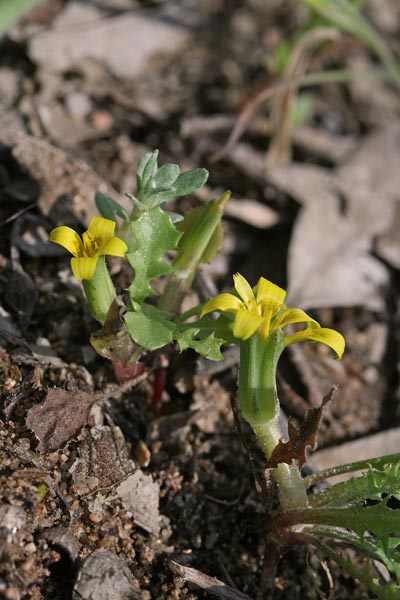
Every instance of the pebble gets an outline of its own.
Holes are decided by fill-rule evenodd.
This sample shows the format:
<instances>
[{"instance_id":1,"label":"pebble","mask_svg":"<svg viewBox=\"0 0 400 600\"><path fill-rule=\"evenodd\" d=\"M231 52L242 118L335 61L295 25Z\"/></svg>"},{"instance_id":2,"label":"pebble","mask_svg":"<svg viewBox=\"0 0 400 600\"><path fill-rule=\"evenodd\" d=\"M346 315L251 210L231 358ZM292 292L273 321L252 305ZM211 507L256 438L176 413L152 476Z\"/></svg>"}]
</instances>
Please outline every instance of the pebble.
<instances>
[{"instance_id":1,"label":"pebble","mask_svg":"<svg viewBox=\"0 0 400 600\"><path fill-rule=\"evenodd\" d=\"M89 114L93 108L92 103L90 99L87 94L78 91L74 91L67 95L65 99L65 103L68 111L73 118L80 120L84 120Z\"/></svg>"},{"instance_id":2,"label":"pebble","mask_svg":"<svg viewBox=\"0 0 400 600\"><path fill-rule=\"evenodd\" d=\"M37 549L35 544L33 542L29 542L24 548L25 552L29 554L33 554L35 553Z\"/></svg>"}]
</instances>

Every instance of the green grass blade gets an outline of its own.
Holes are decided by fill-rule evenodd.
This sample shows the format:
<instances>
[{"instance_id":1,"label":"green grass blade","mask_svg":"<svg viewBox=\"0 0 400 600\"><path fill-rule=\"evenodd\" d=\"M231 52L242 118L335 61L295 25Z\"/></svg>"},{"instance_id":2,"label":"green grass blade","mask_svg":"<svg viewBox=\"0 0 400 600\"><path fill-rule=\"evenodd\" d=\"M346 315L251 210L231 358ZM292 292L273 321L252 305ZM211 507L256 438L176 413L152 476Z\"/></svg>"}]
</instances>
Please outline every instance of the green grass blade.
<instances>
[{"instance_id":1,"label":"green grass blade","mask_svg":"<svg viewBox=\"0 0 400 600\"><path fill-rule=\"evenodd\" d=\"M298 0L301 2L329 21L329 22L342 31L349 33L357 37L370 47L380 59L390 75L392 80L398 85L400 85L400 68L391 51L379 35L363 16L357 6L347 0Z\"/></svg>"}]
</instances>

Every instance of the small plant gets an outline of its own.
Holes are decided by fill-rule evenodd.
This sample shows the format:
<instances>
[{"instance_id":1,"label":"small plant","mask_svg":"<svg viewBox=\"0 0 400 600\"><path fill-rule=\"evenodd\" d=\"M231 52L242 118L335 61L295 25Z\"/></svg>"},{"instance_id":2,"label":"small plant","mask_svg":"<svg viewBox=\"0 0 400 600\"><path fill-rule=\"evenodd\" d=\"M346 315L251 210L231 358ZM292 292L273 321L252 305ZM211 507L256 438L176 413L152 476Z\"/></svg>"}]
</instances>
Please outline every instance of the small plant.
<instances>
[{"instance_id":1,"label":"small plant","mask_svg":"<svg viewBox=\"0 0 400 600\"><path fill-rule=\"evenodd\" d=\"M303 25L288 39L282 41L268 60L269 77L275 80L252 96L243 109L223 149L214 155L214 160L218 160L231 149L240 138L254 115L266 102L270 102L271 130L271 137L266 159L267 168L291 162L291 132L293 127L310 118L313 112L312 97L306 90L311 87L332 83L345 83L361 79L384 79L397 88L400 86L400 66L395 56L380 35L361 13L365 0L296 0L300 4L306 5L310 9L308 17ZM380 66L363 69L332 68L321 71L308 72L320 55L329 56L343 39L343 33L357 39L371 51L379 61Z\"/></svg>"},{"instance_id":2,"label":"small plant","mask_svg":"<svg viewBox=\"0 0 400 600\"><path fill-rule=\"evenodd\" d=\"M144 156L138 167L136 196L129 195L133 205L130 215L116 202L98 192L96 202L102 216L93 218L82 238L71 229L61 226L51 231L50 240L63 246L72 254L71 265L74 275L81 281L92 313L103 327L91 337L96 350L113 361L117 374L121 379L137 374L142 355L176 343L181 351L191 348L211 360L222 360L221 345L236 344L240 347L238 398L241 413L254 432L265 455L266 488L271 497L276 496L276 502L267 507L269 523L266 539L260 597L272 597L276 568L282 554L295 544L309 542L368 586L379 598L394 600L400 594L400 560L398 537L400 529L400 512L394 508L400 497L400 455L393 455L341 466L305 477L301 473L308 447L314 445L323 408L330 396L323 400L319 409L310 410L300 428L289 426L289 439L285 441L279 422L280 407L276 384L277 363L285 347L296 342L318 342L328 345L340 360L346 346L343 336L335 330L324 328L303 310L286 307L284 290L261 276L254 289L240 273L233 276L234 286L231 292L220 294L182 314L179 309L200 264L210 260L218 250L222 238L221 217L230 193L182 216L165 212L165 201L192 192L205 183L208 173L202 168L181 174L177 165L168 164L158 169L156 151ZM126 299L117 295L104 258L107 254L127 257L134 273ZM356 566L332 542L351 545L364 553L367 558L363 568ZM360 473L356 478L319 490L313 487L317 482L345 472ZM383 564L389 574L384 582L373 575L372 560ZM163 292L157 295L151 285L155 278L166 280ZM301 331L287 331L288 326L305 324ZM209 314L221 313L212 321ZM166 261L172 250L176 254Z\"/></svg>"}]
</instances>

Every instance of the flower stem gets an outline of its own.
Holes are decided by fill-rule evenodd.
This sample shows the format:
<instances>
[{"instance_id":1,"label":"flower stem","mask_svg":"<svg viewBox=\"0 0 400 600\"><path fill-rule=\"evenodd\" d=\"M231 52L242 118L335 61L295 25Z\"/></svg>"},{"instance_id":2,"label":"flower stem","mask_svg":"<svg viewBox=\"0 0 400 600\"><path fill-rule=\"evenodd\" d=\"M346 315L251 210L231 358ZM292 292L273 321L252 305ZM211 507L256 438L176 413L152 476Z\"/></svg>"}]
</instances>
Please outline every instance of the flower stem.
<instances>
[{"instance_id":1,"label":"flower stem","mask_svg":"<svg viewBox=\"0 0 400 600\"><path fill-rule=\"evenodd\" d=\"M279 421L279 413L280 409L276 386L276 371L277 363L284 346L284 335L282 331L278 331L265 340L257 333L249 339L240 343L240 360L238 394L241 411L243 416L248 422L255 433L267 459L271 457L273 451L283 437L283 433ZM303 507L307 505L306 489L297 466L281 463L273 470L278 485L281 504L284 510L291 508Z\"/></svg>"},{"instance_id":2,"label":"flower stem","mask_svg":"<svg viewBox=\"0 0 400 600\"><path fill-rule=\"evenodd\" d=\"M84 291L93 317L102 324L104 324L108 311L115 297L115 289L108 271L104 255L98 259L95 271L91 279L82 281Z\"/></svg>"}]
</instances>

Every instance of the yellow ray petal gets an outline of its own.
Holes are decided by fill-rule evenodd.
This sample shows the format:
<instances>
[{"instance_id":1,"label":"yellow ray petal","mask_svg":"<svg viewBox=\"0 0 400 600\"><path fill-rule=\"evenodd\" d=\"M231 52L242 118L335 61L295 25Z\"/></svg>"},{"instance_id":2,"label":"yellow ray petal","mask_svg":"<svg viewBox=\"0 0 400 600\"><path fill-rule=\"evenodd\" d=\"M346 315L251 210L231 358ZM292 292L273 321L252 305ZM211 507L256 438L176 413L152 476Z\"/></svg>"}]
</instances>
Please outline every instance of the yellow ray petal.
<instances>
[{"instance_id":1,"label":"yellow ray petal","mask_svg":"<svg viewBox=\"0 0 400 600\"><path fill-rule=\"evenodd\" d=\"M128 249L128 247L124 241L117 237L111 237L101 249L103 255L108 255L115 256L124 257Z\"/></svg>"},{"instance_id":2,"label":"yellow ray petal","mask_svg":"<svg viewBox=\"0 0 400 600\"><path fill-rule=\"evenodd\" d=\"M270 311L266 311L266 313L262 315L263 317L262 322L259 328L259 335L265 340L266 340L271 332L271 313Z\"/></svg>"},{"instance_id":3,"label":"yellow ray petal","mask_svg":"<svg viewBox=\"0 0 400 600\"><path fill-rule=\"evenodd\" d=\"M280 306L284 302L286 295L286 291L281 288L263 277L260 277L256 289L256 298L258 302L266 298L276 301Z\"/></svg>"},{"instance_id":4,"label":"yellow ray petal","mask_svg":"<svg viewBox=\"0 0 400 600\"><path fill-rule=\"evenodd\" d=\"M233 330L234 336L240 339L245 340L249 338L254 334L261 324L264 319L260 316L255 314L245 309L239 309L236 313L234 321Z\"/></svg>"},{"instance_id":5,"label":"yellow ray petal","mask_svg":"<svg viewBox=\"0 0 400 600\"><path fill-rule=\"evenodd\" d=\"M80 280L90 280L93 276L97 263L99 257L80 257L76 258L71 258L71 268L76 279Z\"/></svg>"},{"instance_id":6,"label":"yellow ray petal","mask_svg":"<svg viewBox=\"0 0 400 600\"><path fill-rule=\"evenodd\" d=\"M231 312L235 313L240 307L243 303L237 297L231 294L227 293L223 293L211 299L205 304L203 308L201 313L201 317L209 313L214 311Z\"/></svg>"},{"instance_id":7,"label":"yellow ray petal","mask_svg":"<svg viewBox=\"0 0 400 600\"><path fill-rule=\"evenodd\" d=\"M49 241L56 243L62 246L66 249L75 257L82 256L83 252L83 243L78 233L71 228L66 226L59 226L52 230L49 235Z\"/></svg>"},{"instance_id":8,"label":"yellow ray petal","mask_svg":"<svg viewBox=\"0 0 400 600\"><path fill-rule=\"evenodd\" d=\"M238 294L243 301L248 304L255 300L254 294L252 289L250 285L244 277L241 274L237 273L233 276L234 286Z\"/></svg>"},{"instance_id":9,"label":"yellow ray petal","mask_svg":"<svg viewBox=\"0 0 400 600\"><path fill-rule=\"evenodd\" d=\"M306 329L291 335L285 337L285 345L303 341L320 342L332 348L336 354L338 359L342 358L345 346L345 341L342 335L336 331L328 328L319 328L315 329L308 326Z\"/></svg>"},{"instance_id":10,"label":"yellow ray petal","mask_svg":"<svg viewBox=\"0 0 400 600\"><path fill-rule=\"evenodd\" d=\"M100 244L105 243L112 237L113 237L116 224L114 221L100 217L93 217L89 224L88 230L89 234L93 236Z\"/></svg>"},{"instance_id":11,"label":"yellow ray petal","mask_svg":"<svg viewBox=\"0 0 400 600\"><path fill-rule=\"evenodd\" d=\"M286 309L282 311L282 312L274 323L274 328L281 328L285 327L290 324L299 323L307 323L308 327L316 328L320 328L319 323L313 319L306 313L300 309Z\"/></svg>"}]
</instances>

